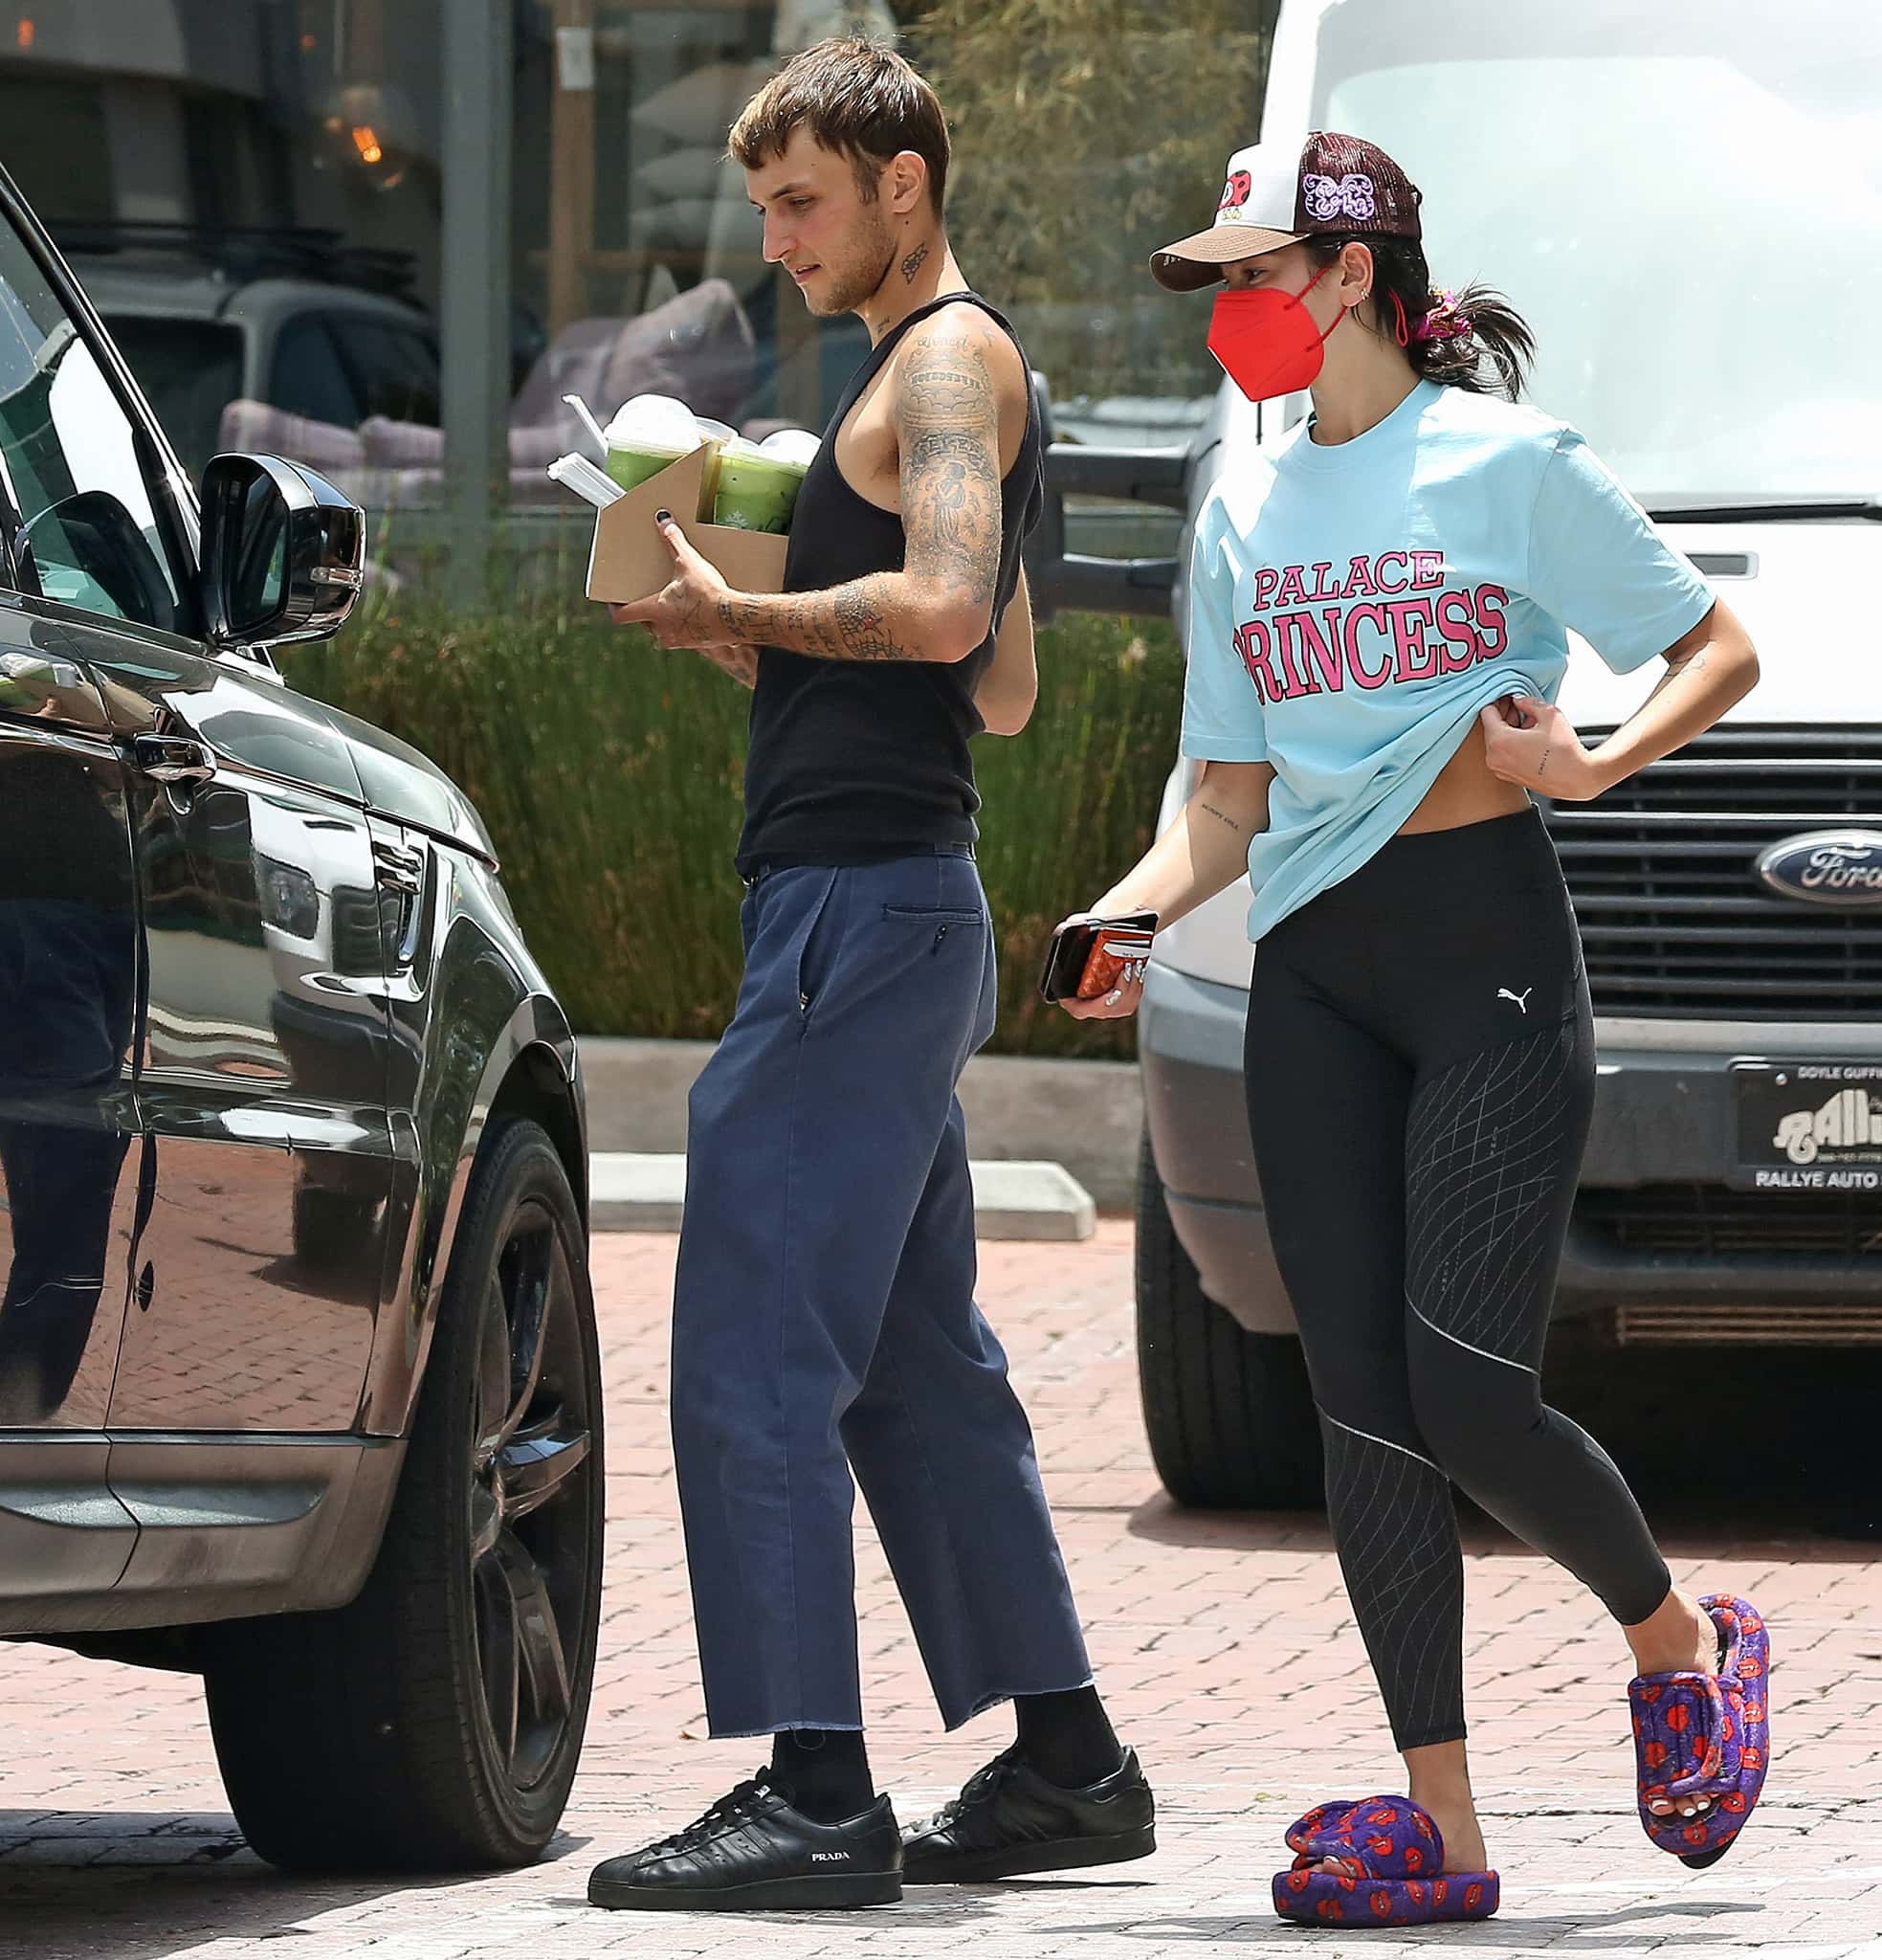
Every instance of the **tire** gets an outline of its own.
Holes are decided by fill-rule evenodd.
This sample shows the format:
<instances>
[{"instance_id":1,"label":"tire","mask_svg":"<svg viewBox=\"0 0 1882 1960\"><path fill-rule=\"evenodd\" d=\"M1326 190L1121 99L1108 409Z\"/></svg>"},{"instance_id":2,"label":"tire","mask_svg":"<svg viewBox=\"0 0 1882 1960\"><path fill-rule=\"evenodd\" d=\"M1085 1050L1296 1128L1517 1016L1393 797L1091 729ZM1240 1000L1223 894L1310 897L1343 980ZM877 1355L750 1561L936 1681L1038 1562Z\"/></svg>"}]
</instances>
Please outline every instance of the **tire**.
<instances>
[{"instance_id":1,"label":"tire","mask_svg":"<svg viewBox=\"0 0 1882 1960\"><path fill-rule=\"evenodd\" d=\"M232 1806L253 1848L267 1860L293 1870L448 1870L520 1866L541 1855L560 1821L580 1753L596 1652L603 1526L602 1404L599 1360L582 1220L560 1158L540 1125L512 1118L487 1130L472 1173L395 1500L377 1559L359 1598L339 1611L225 1622L204 1631L203 1657L212 1737Z\"/></svg>"},{"instance_id":2,"label":"tire","mask_svg":"<svg viewBox=\"0 0 1882 1960\"><path fill-rule=\"evenodd\" d=\"M1207 1508L1317 1508L1323 1502L1322 1448L1299 1342L1295 1336L1251 1334L1203 1292L1197 1271L1175 1233L1146 1131L1140 1152L1135 1268L1140 1385L1153 1461L1166 1491L1182 1505Z\"/></svg>"}]
</instances>

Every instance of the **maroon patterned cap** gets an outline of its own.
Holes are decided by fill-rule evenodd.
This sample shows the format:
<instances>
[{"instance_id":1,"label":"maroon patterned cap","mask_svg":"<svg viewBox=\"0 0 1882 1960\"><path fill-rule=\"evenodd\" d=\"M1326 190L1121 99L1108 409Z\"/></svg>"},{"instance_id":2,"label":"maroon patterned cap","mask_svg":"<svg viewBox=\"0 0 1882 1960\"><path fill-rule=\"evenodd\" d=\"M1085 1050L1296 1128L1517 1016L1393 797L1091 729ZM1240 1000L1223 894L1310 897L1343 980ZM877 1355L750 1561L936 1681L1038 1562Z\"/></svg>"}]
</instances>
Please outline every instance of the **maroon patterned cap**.
<instances>
[{"instance_id":1,"label":"maroon patterned cap","mask_svg":"<svg viewBox=\"0 0 1882 1960\"><path fill-rule=\"evenodd\" d=\"M1421 236L1420 193L1394 161L1376 145L1351 135L1315 131L1298 151L1273 143L1249 146L1231 157L1215 224L1153 255L1152 271L1161 283L1173 290L1191 291L1221 280L1223 267L1316 234Z\"/></svg>"}]
</instances>

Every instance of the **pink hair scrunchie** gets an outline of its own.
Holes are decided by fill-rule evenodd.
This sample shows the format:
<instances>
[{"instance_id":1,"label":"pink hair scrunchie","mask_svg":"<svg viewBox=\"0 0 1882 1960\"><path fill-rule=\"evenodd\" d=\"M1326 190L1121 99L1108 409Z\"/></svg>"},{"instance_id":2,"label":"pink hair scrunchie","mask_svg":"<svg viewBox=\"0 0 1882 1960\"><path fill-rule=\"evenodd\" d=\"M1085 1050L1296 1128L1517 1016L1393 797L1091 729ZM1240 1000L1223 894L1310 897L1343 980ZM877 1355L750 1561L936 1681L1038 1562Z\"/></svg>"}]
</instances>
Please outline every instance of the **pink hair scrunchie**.
<instances>
[{"instance_id":1,"label":"pink hair scrunchie","mask_svg":"<svg viewBox=\"0 0 1882 1960\"><path fill-rule=\"evenodd\" d=\"M1437 294L1438 303L1428 312L1414 328L1411 337L1414 342L1446 341L1470 337L1473 331L1473 324L1471 319L1457 310L1458 304L1455 294L1448 288Z\"/></svg>"}]
</instances>

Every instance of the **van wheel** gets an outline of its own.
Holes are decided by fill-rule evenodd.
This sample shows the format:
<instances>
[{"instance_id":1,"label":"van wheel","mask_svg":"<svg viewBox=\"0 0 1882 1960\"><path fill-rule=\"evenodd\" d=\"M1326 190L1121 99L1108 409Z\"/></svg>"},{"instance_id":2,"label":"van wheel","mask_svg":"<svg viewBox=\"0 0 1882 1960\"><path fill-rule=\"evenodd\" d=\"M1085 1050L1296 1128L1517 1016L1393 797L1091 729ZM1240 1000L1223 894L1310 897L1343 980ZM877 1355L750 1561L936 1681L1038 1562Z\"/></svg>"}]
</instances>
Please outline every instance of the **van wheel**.
<instances>
[{"instance_id":1,"label":"van wheel","mask_svg":"<svg viewBox=\"0 0 1882 1960\"><path fill-rule=\"evenodd\" d=\"M471 1178L394 1504L375 1565L358 1599L337 1611L225 1622L204 1630L203 1656L212 1736L232 1810L255 1850L275 1864L298 1870L439 1870L522 1865L540 1856L561 1819L581 1748L596 1651L603 1519L601 1380L584 1228L563 1164L544 1130L529 1121L504 1120L486 1132Z\"/></svg>"},{"instance_id":2,"label":"van wheel","mask_svg":"<svg viewBox=\"0 0 1882 1960\"><path fill-rule=\"evenodd\" d=\"M1299 1344L1294 1336L1251 1334L1203 1292L1196 1269L1175 1234L1146 1131L1140 1149L1137 1208L1136 1285L1139 1373L1152 1458L1162 1484L1180 1504L1214 1508L1314 1508L1322 1504L1322 1445Z\"/></svg>"}]
</instances>

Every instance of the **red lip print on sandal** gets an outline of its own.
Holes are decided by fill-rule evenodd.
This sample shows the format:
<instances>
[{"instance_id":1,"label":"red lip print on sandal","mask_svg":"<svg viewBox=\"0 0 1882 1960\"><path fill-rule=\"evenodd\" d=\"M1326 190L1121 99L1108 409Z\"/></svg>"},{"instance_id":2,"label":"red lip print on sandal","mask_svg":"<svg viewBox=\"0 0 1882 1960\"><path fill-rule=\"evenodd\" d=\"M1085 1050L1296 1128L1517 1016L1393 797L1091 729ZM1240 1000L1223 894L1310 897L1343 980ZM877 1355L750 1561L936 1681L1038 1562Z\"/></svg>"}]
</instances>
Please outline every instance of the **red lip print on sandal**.
<instances>
[{"instance_id":1,"label":"red lip print on sandal","mask_svg":"<svg viewBox=\"0 0 1882 1960\"><path fill-rule=\"evenodd\" d=\"M1699 1602L1720 1633L1722 1656L1717 1676L1684 1670L1636 1678L1629 1686L1638 1773L1639 1814L1650 1840L1692 1867L1701 1869L1717 1861L1731 1848L1759 1800L1770 1760L1767 1681L1770 1662L1768 1629L1751 1602L1727 1594L1712 1594ZM1702 1815L1653 1813L1650 1802L1693 1794L1711 1795L1716 1800Z\"/></svg>"},{"instance_id":2,"label":"red lip print on sandal","mask_svg":"<svg viewBox=\"0 0 1882 1960\"><path fill-rule=\"evenodd\" d=\"M1286 1834L1286 1842L1297 1855L1292 1868L1273 1877L1274 1908L1282 1919L1307 1926L1338 1926L1348 1930L1489 1918L1498 1908L1500 1890L1497 1873L1444 1874L1442 1834L1427 1810L1404 1797L1383 1796L1320 1805L1296 1821ZM1328 1859L1340 1861L1339 1872L1317 1869Z\"/></svg>"}]
</instances>

